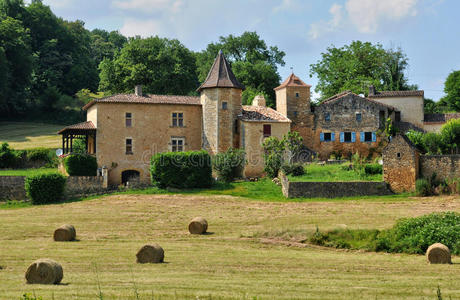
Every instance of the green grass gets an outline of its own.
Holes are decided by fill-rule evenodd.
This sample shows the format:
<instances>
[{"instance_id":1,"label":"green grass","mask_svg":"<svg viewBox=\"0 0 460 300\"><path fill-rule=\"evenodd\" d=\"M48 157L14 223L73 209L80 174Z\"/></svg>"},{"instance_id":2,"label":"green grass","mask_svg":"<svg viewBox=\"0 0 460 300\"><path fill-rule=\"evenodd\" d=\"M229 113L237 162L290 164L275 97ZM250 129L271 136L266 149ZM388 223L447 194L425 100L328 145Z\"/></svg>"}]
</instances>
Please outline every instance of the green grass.
<instances>
[{"instance_id":1,"label":"green grass","mask_svg":"<svg viewBox=\"0 0 460 300\"><path fill-rule=\"evenodd\" d=\"M62 141L61 136L56 133L65 126L61 125L40 123L18 122L0 122L0 143L7 142L12 149L21 150L40 147L54 149L62 147Z\"/></svg>"},{"instance_id":2,"label":"green grass","mask_svg":"<svg viewBox=\"0 0 460 300\"><path fill-rule=\"evenodd\" d=\"M288 177L290 181L320 182L326 182L330 181L334 182L343 181L382 181L384 177L380 174L374 175L369 175L362 177L358 174L352 170L345 170L344 167L349 165L349 163L340 165L336 164L324 165L313 164L308 164L305 168L306 170L306 174L299 176L293 176L289 175Z\"/></svg>"},{"instance_id":3,"label":"green grass","mask_svg":"<svg viewBox=\"0 0 460 300\"><path fill-rule=\"evenodd\" d=\"M310 202L305 203L254 201L226 196L191 194L177 195L116 195L84 201L60 204L34 206L18 209L0 210L0 294L2 299L19 299L25 292L47 299L98 299L99 291L105 299L139 299L153 299L197 299L348 299L433 299L439 284L445 299L460 297L458 263L460 258L453 256L454 265L428 265L423 255L389 254L370 252L345 251L315 246L303 247L281 243L278 239L253 237L258 232L286 231L314 233L316 226L327 231L345 225L350 229L383 229L392 227L397 219L422 215L429 211L460 210L460 199L436 197L419 200L388 203L384 201ZM63 285L27 285L23 273L34 260L47 257L62 263L64 271ZM158 243L165 249L165 264L136 264L135 254L145 243ZM78 242L56 243L51 239L54 229L66 223L75 225ZM187 231L188 222L195 216L203 216L208 220L210 235L191 236Z\"/></svg>"},{"instance_id":4,"label":"green grass","mask_svg":"<svg viewBox=\"0 0 460 300\"><path fill-rule=\"evenodd\" d=\"M57 168L39 168L37 169L10 169L4 170L6 169L0 169L0 176L27 176L43 174L56 173L58 172Z\"/></svg>"}]
</instances>

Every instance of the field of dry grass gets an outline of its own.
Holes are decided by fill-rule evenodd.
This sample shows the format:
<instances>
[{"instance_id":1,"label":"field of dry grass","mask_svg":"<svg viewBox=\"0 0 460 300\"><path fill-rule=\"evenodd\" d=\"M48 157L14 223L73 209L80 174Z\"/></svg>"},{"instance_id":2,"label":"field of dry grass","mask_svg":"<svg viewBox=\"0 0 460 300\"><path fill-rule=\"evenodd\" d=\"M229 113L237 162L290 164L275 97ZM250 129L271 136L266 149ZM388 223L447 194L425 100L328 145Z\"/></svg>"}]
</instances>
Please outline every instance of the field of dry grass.
<instances>
[{"instance_id":1,"label":"field of dry grass","mask_svg":"<svg viewBox=\"0 0 460 300\"><path fill-rule=\"evenodd\" d=\"M7 142L12 149L21 150L40 147L56 149L62 147L62 143L61 136L56 133L65 126L61 125L26 122L0 122L0 143Z\"/></svg>"},{"instance_id":2,"label":"field of dry grass","mask_svg":"<svg viewBox=\"0 0 460 300\"><path fill-rule=\"evenodd\" d=\"M454 265L427 265L424 256L346 251L283 242L272 239L257 238L265 232L292 231L313 232L318 225L321 229L332 229L337 227L382 229L392 226L397 218L422 215L435 211L460 211L460 199L452 197L402 200L394 199L348 201L294 202L282 203L251 201L230 196L174 195L116 195L97 199L70 203L0 210L0 299L18 299L25 291L47 299L304 299L434 299L439 285L445 299L460 299L460 257L453 257ZM64 269L63 284L54 286L25 284L24 274L29 264L38 258L51 258L61 263ZM150 242L159 243L165 250L165 263L141 265L135 263L135 255L140 246ZM52 242L53 230L64 223L75 224L79 241L64 243ZM210 235L192 236L187 233L188 221L196 216L204 216L208 219Z\"/></svg>"}]
</instances>

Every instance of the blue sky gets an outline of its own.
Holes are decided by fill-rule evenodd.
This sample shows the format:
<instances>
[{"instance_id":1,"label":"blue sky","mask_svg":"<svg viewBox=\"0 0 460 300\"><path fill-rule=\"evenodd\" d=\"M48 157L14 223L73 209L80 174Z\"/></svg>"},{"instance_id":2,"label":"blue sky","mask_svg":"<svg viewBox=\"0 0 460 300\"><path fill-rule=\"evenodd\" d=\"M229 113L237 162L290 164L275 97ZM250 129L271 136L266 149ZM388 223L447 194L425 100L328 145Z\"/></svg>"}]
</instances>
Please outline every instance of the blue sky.
<instances>
[{"instance_id":1,"label":"blue sky","mask_svg":"<svg viewBox=\"0 0 460 300\"><path fill-rule=\"evenodd\" d=\"M256 31L270 45L275 45L285 52L286 65L278 70L283 80L291 73L290 68L306 82L315 86L317 79L309 77L309 65L316 62L329 45L342 46L356 40L379 42L386 48L401 47L409 58L409 67L407 75L411 83L417 83L425 92L425 96L437 100L443 96L443 85L447 76L451 71L460 69L460 1L456 0L229 0L43 0L59 16L69 20L79 19L84 21L88 29L100 28L108 30L118 30L125 35L130 36L138 35L145 36L158 35L162 37L177 38L189 48L195 51L203 50L208 43L217 41L219 36L231 34L238 35L245 31Z\"/></svg>"}]
</instances>

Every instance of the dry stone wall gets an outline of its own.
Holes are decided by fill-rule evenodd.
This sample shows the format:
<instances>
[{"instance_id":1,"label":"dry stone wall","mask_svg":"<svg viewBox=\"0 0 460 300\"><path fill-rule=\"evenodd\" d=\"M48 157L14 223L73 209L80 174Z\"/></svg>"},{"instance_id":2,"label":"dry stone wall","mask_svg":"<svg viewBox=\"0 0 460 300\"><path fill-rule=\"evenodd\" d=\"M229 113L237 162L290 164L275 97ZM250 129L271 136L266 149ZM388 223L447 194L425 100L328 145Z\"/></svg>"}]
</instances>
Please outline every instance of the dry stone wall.
<instances>
[{"instance_id":1,"label":"dry stone wall","mask_svg":"<svg viewBox=\"0 0 460 300\"><path fill-rule=\"evenodd\" d=\"M428 155L424 155L420 157L420 170L421 176L427 178L431 177L434 172L437 176L437 180L451 179L460 178L460 155L433 155L435 156Z\"/></svg>"},{"instance_id":2,"label":"dry stone wall","mask_svg":"<svg viewBox=\"0 0 460 300\"><path fill-rule=\"evenodd\" d=\"M25 176L0 176L0 200L22 200L26 198L26 192L24 186L25 180Z\"/></svg>"}]
</instances>

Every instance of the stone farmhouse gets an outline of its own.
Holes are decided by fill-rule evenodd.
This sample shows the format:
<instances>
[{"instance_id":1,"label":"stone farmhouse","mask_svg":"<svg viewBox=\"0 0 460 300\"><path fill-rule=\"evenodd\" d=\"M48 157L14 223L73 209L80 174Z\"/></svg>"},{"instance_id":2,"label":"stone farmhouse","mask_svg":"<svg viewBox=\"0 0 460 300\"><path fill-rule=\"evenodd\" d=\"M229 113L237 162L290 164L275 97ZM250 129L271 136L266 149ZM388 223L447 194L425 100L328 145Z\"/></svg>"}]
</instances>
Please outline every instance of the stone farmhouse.
<instances>
[{"instance_id":1,"label":"stone farmhouse","mask_svg":"<svg viewBox=\"0 0 460 300\"><path fill-rule=\"evenodd\" d=\"M244 87L236 78L221 51L216 58L205 80L198 89L200 97L143 94L141 86L135 86L135 94L121 94L93 100L83 107L87 114L87 121L61 129L63 153L73 152L73 139L85 139L88 153L96 155L99 166L108 168L109 184L124 183L133 176L139 176L141 181L146 182L150 180L149 168L150 158L155 153L169 151L185 151L205 149L212 155L226 150L231 147L244 149L248 163L243 173L247 177L261 176L264 168L262 142L266 137L273 136L280 139L290 131L298 131L303 138L307 153L315 153L322 159L327 159L332 154L347 156L357 152L368 157L379 154L388 142L383 135L386 120L390 118L400 127L432 131L438 130L449 116L428 116L423 114L423 91L389 92L377 92L371 86L368 98L348 92L343 92L324 101L316 108L311 105L310 87L293 73L276 89L276 110L267 107L263 96L256 96L251 105L242 105L241 97Z\"/></svg>"}]
</instances>

